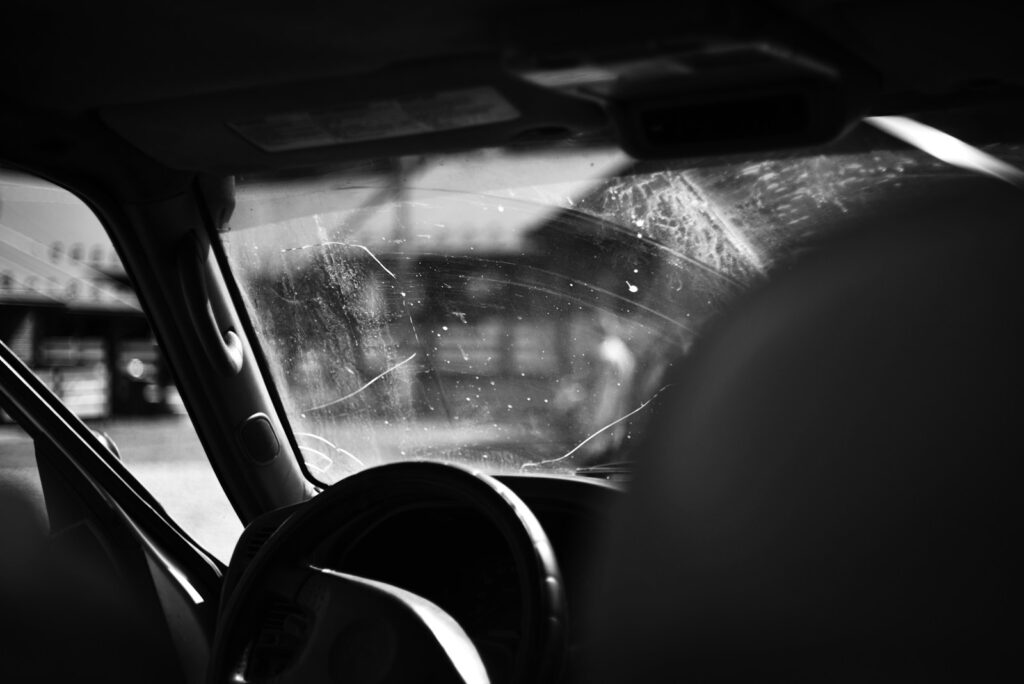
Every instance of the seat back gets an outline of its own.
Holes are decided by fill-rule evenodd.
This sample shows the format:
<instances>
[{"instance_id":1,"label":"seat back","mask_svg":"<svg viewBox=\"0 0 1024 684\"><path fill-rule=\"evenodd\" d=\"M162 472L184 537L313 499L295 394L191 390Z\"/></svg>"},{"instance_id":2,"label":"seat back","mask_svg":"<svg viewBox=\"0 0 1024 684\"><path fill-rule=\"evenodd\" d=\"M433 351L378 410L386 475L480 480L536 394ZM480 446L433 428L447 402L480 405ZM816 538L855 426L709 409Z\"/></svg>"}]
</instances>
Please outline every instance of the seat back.
<instances>
[{"instance_id":1,"label":"seat back","mask_svg":"<svg viewBox=\"0 0 1024 684\"><path fill-rule=\"evenodd\" d=\"M745 300L716 324L695 347L656 416L639 455L634 484L606 554L607 583L589 602L596 646L590 681L850 681L943 678L982 680L1012 666L1020 675L1021 545L1022 345L1024 194L990 180L962 179L945 185L924 201L890 203L868 225L852 227Z\"/></svg>"}]
</instances>

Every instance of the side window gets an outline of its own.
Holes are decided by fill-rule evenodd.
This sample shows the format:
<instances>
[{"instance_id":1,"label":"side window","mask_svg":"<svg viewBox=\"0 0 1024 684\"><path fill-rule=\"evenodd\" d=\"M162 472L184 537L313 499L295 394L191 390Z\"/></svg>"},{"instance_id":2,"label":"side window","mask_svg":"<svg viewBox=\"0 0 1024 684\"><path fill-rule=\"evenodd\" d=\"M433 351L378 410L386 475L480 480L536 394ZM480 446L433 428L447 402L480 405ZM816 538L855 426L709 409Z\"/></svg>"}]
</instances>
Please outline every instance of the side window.
<instances>
[{"instance_id":1,"label":"side window","mask_svg":"<svg viewBox=\"0 0 1024 684\"><path fill-rule=\"evenodd\" d=\"M106 433L117 446L122 460L140 482L161 502L168 514L208 550L226 562L242 527L218 482L185 410L169 369L157 345L138 300L104 230L90 209L71 193L38 179L0 169L0 337L72 411L98 432ZM32 500L39 497L31 441L0 411L0 474L19 486Z\"/></svg>"}]
</instances>

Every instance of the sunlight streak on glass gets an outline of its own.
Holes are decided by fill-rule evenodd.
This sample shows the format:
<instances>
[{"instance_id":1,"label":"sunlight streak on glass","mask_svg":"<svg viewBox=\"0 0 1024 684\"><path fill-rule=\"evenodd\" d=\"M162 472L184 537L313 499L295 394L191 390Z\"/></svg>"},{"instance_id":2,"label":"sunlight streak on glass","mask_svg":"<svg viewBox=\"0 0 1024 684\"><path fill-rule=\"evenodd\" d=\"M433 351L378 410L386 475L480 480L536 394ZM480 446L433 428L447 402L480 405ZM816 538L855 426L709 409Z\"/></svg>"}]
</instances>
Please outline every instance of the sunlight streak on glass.
<instances>
[{"instance_id":1,"label":"sunlight streak on glass","mask_svg":"<svg viewBox=\"0 0 1024 684\"><path fill-rule=\"evenodd\" d=\"M907 117L899 116L877 116L865 118L865 122L892 136L905 142L949 164L972 171L997 178L1018 187L1024 188L1024 171L982 150L937 129Z\"/></svg>"}]
</instances>

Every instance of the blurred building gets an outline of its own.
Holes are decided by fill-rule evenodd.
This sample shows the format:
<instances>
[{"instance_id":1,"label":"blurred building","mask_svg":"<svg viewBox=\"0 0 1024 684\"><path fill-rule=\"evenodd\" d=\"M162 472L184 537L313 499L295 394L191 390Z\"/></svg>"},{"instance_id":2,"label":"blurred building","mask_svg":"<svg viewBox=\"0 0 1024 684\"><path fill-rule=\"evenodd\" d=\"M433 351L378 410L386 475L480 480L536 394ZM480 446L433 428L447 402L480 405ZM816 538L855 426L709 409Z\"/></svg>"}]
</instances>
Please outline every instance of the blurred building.
<instances>
[{"instance_id":1,"label":"blurred building","mask_svg":"<svg viewBox=\"0 0 1024 684\"><path fill-rule=\"evenodd\" d=\"M78 198L52 184L20 174L0 169L0 337L79 417L98 418L111 415L175 410L181 404L124 269L103 228L91 210Z\"/></svg>"}]
</instances>

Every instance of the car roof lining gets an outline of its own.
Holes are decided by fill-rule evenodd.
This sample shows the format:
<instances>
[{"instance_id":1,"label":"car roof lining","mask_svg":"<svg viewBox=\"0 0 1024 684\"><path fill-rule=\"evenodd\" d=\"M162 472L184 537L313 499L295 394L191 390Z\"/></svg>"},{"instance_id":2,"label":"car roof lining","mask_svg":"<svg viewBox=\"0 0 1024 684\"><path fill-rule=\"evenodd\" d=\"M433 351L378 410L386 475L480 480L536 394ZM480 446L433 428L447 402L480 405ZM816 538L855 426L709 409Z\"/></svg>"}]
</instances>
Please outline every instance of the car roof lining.
<instances>
[{"instance_id":1,"label":"car roof lining","mask_svg":"<svg viewBox=\"0 0 1024 684\"><path fill-rule=\"evenodd\" d=\"M284 9L268 4L215 4L190 0L144 9L124 0L65 7L13 0L4 6L8 24L29 29L9 32L0 50L11 68L2 94L4 130L22 127L18 136L0 135L0 154L36 169L58 164L53 151L89 137L103 147L116 146L111 131L160 167L217 174L323 164L332 158L364 158L499 145L531 132L590 132L605 124L599 109L590 103L528 84L508 74L508 60L540 54L608 52L655 35L654 42L717 40L725 36L777 35L781 42L806 39L848 56L878 77L870 112L877 114L922 112L982 100L996 102L1024 97L1024 56L998 2L933 4L917 0L883 2L856 0L695 1L667 8L650 0L587 2L580 0L448 0L426 4L413 0L393 0L387 3L333 3L298 0ZM458 87L483 83L498 89L524 115L518 120L448 131L442 135L396 138L267 154L227 125L241 115L255 117L345 105L358 100Z\"/></svg>"},{"instance_id":2,"label":"car roof lining","mask_svg":"<svg viewBox=\"0 0 1024 684\"><path fill-rule=\"evenodd\" d=\"M142 8L129 0L120 0L65 6L13 0L4 4L9 26L46 27L46 41L34 30L8 32L3 50L19 68L5 78L5 98L66 112L81 112L108 106L172 100L217 92L273 86L303 80L368 75L390 65L478 55L494 55L563 43L585 45L621 35L624 42L660 31L711 37L729 30L758 30L768 21L739 19L768 5L791 31L813 32L856 54L884 75L887 90L950 91L960 84L1002 81L1019 84L1024 77L1013 22L1003 21L1003 5L985 0L936 4L924 1L776 0L770 3L690 1L669 9L649 0L633 0L626 11L621 2L572 0L441 0L427 4L414 0L391 0L386 3L337 3L297 0L284 8L267 3L209 3L192 0Z\"/></svg>"}]
</instances>

